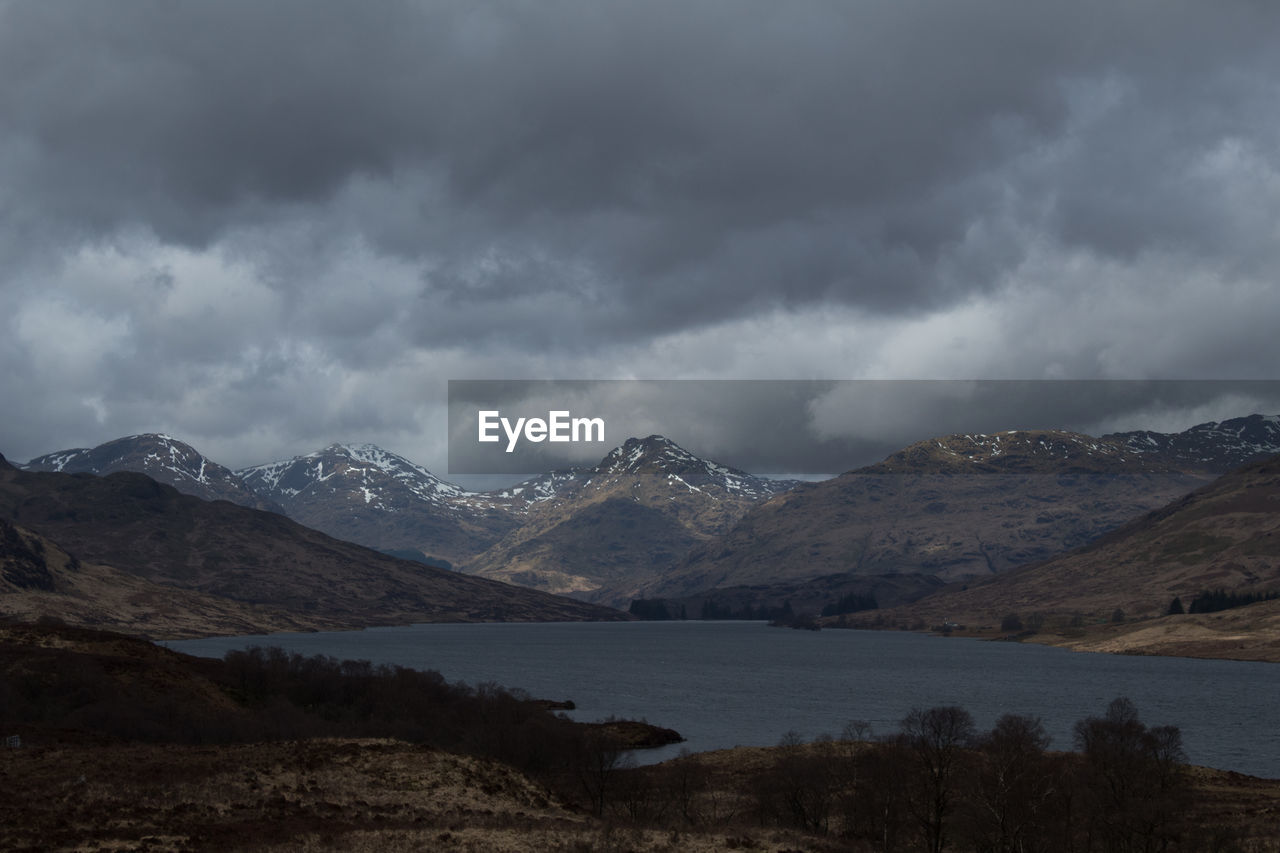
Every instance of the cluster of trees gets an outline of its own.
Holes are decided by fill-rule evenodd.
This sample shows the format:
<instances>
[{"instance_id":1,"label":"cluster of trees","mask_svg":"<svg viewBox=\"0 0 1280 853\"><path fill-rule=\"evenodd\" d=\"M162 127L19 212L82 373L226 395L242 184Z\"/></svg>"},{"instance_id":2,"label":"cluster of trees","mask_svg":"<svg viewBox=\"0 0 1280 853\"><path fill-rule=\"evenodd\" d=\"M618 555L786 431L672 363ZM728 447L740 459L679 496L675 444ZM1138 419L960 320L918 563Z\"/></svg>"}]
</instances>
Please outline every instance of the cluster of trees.
<instances>
[{"instance_id":1,"label":"cluster of trees","mask_svg":"<svg viewBox=\"0 0 1280 853\"><path fill-rule=\"evenodd\" d=\"M1142 725L1132 701L1117 698L1102 716L1080 720L1075 727L1076 753L1048 753L1049 740L1038 718L1006 714L987 732L978 732L968 711L952 706L912 711L892 734L871 741L866 723L851 724L840 740L825 738L806 744L793 734L785 738L768 763L716 780L711 766L692 754L660 767L628 769L611 788L606 814L651 825L730 825L785 826L811 833L837 835L857 850L999 853L1090 851L1097 853L1153 853L1174 849L1189 829L1184 819L1189 793L1179 729Z\"/></svg>"},{"instance_id":2,"label":"cluster of trees","mask_svg":"<svg viewBox=\"0 0 1280 853\"><path fill-rule=\"evenodd\" d=\"M63 649L0 645L0 727L33 731L32 742L77 732L126 741L208 744L331 737L387 737L500 760L577 799L586 788L587 768L618 760L624 749L610 734L577 724L522 693L490 684L471 686L446 681L440 673L322 656L304 656L272 647L229 652L222 661L191 658L168 659L75 653ZM99 635L107 642L147 644L101 632L67 629L83 635ZM210 687L231 701L211 702Z\"/></svg>"},{"instance_id":3,"label":"cluster of trees","mask_svg":"<svg viewBox=\"0 0 1280 853\"><path fill-rule=\"evenodd\" d=\"M1280 592L1273 591L1265 592L1230 592L1220 588L1212 591L1203 591L1193 599L1189 607L1184 608L1180 597L1174 597L1166 613L1173 615L1185 613L1210 613L1249 605L1258 602L1274 600L1280 597Z\"/></svg>"},{"instance_id":4,"label":"cluster of trees","mask_svg":"<svg viewBox=\"0 0 1280 853\"><path fill-rule=\"evenodd\" d=\"M681 603L677 610L665 599L635 599L630 602L628 610L630 614L640 619L650 621L667 621L675 619L683 620L687 618L686 606Z\"/></svg>"},{"instance_id":5,"label":"cluster of trees","mask_svg":"<svg viewBox=\"0 0 1280 853\"><path fill-rule=\"evenodd\" d=\"M878 609L878 603L874 596L869 594L848 593L840 598L834 603L830 603L823 607L821 615L825 617Z\"/></svg>"},{"instance_id":6,"label":"cluster of trees","mask_svg":"<svg viewBox=\"0 0 1280 853\"><path fill-rule=\"evenodd\" d=\"M787 621L794 615L789 600L781 606L753 606L747 603L738 607L707 598L700 605L698 619L707 620ZM663 599L634 599L629 603L628 613L641 619L653 621L682 620L689 618L686 605Z\"/></svg>"},{"instance_id":7,"label":"cluster of trees","mask_svg":"<svg viewBox=\"0 0 1280 853\"><path fill-rule=\"evenodd\" d=\"M779 606L742 604L738 606L706 598L700 605L698 618L705 620L744 620L777 622L781 624L790 624L796 617L789 599ZM634 599L629 604L628 613L641 619L658 621L688 618L686 606L664 599ZM872 594L849 593L825 605L821 611L821 616L827 617L878 609L878 602Z\"/></svg>"},{"instance_id":8,"label":"cluster of trees","mask_svg":"<svg viewBox=\"0 0 1280 853\"><path fill-rule=\"evenodd\" d=\"M794 615L790 600L785 601L782 606L767 606L753 607L749 605L745 605L735 610L732 606L707 599L703 603L700 609L700 618L704 620L755 620L788 622Z\"/></svg>"},{"instance_id":9,"label":"cluster of trees","mask_svg":"<svg viewBox=\"0 0 1280 853\"><path fill-rule=\"evenodd\" d=\"M492 684L470 685L448 682L438 671L372 664L364 660L339 660L325 655L305 656L274 647L227 652L217 679L233 696L269 727L258 735L278 740L320 736L365 737L390 737L459 752L496 758L535 775L555 770L576 749L583 734L565 718L557 716L522 692Z\"/></svg>"}]
</instances>

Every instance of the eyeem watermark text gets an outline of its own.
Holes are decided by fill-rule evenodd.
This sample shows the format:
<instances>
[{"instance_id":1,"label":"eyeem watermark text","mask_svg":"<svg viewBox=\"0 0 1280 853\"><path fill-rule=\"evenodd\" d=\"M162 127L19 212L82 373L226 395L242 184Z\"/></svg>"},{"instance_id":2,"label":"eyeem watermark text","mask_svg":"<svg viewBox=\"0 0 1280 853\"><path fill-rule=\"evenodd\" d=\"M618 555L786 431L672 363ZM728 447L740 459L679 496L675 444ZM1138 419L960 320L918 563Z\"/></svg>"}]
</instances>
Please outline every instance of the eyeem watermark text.
<instances>
[{"instance_id":1,"label":"eyeem watermark text","mask_svg":"<svg viewBox=\"0 0 1280 853\"><path fill-rule=\"evenodd\" d=\"M508 418L501 416L500 410L479 410L478 415L478 441L486 443L500 442L499 427L508 439L505 452L512 453L521 437L530 442L604 442L604 418L572 417L568 410L549 410L547 419L518 417L513 424Z\"/></svg>"}]
</instances>

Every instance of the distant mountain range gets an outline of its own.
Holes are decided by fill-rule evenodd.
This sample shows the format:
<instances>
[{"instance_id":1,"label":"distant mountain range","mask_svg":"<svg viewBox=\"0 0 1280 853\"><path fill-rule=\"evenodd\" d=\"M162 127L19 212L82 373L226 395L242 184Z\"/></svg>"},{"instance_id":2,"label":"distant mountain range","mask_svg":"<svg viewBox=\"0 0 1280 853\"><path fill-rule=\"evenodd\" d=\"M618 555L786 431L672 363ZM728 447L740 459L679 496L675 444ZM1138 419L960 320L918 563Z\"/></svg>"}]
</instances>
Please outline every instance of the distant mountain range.
<instances>
[{"instance_id":1,"label":"distant mountain range","mask_svg":"<svg viewBox=\"0 0 1280 853\"><path fill-rule=\"evenodd\" d=\"M421 555L469 573L621 607L636 598L668 600L674 608L723 603L735 611L791 601L815 607L828 596L884 594L896 603L932 593L942 583L986 578L1075 549L1243 464L1280 452L1280 417L1255 415L1195 426L1181 433L1127 432L1095 437L1059 430L1013 430L987 435L951 435L918 442L877 463L823 482L798 484L761 478L700 458L661 436L631 439L588 468L550 472L510 488L474 493L442 480L419 465L372 445L335 445L293 459L230 471L169 436L143 435L40 457L23 466L30 470L98 473L136 469L206 500L218 498L276 511L336 538L401 555Z\"/></svg>"},{"instance_id":2,"label":"distant mountain range","mask_svg":"<svg viewBox=\"0 0 1280 853\"><path fill-rule=\"evenodd\" d=\"M702 459L660 436L630 440L592 467L549 472L512 487L486 492L471 492L443 480L409 460L370 444L337 444L288 460L230 471L169 436L147 434L115 440L96 448L62 451L33 459L24 469L102 474L134 469L203 499L225 499L256 508L272 508L307 526L338 538L399 556L421 555L425 560L514 583L626 607L632 592L677 562L694 545L727 530L753 504L789 489L795 483L761 478Z\"/></svg>"}]
</instances>

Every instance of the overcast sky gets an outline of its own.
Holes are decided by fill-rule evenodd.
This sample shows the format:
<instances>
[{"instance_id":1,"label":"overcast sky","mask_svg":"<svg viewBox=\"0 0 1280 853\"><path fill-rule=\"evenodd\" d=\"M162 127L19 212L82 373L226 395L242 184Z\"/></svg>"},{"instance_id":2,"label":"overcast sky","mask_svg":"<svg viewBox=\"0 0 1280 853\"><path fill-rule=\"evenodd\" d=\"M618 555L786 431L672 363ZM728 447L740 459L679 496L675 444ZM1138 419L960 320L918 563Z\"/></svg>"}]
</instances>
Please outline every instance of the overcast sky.
<instances>
[{"instance_id":1,"label":"overcast sky","mask_svg":"<svg viewBox=\"0 0 1280 853\"><path fill-rule=\"evenodd\" d=\"M832 0L329 2L323 0L0 2L0 452L15 460L144 431L168 431L232 468L287 457L337 441L371 441L445 473L447 379L595 378L910 379L1277 379L1280 312L1280 5L1264 0L1110 0L1071 2ZM1172 429L1274 403L1227 397L1181 410L1160 409L1150 426ZM668 436L703 431L672 414Z\"/></svg>"}]
</instances>

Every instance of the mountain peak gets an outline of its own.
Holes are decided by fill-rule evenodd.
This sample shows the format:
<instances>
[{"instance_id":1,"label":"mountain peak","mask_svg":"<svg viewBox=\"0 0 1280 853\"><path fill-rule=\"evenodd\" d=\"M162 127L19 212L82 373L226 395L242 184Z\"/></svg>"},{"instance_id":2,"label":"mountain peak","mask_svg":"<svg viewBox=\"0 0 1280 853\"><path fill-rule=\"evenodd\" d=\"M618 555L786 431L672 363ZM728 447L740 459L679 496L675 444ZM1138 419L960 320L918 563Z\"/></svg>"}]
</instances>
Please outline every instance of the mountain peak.
<instances>
[{"instance_id":1,"label":"mountain peak","mask_svg":"<svg viewBox=\"0 0 1280 853\"><path fill-rule=\"evenodd\" d=\"M598 467L603 470L615 470L636 471L645 467L653 467L668 468L674 465L702 467L718 470L727 470L720 466L697 457L666 437L654 434L643 438L629 438L620 446L611 451L602 461Z\"/></svg>"},{"instance_id":2,"label":"mountain peak","mask_svg":"<svg viewBox=\"0 0 1280 853\"><path fill-rule=\"evenodd\" d=\"M661 435L652 434L643 438L637 437L628 438L623 444L614 449L613 453L622 452L632 452L639 448L648 451L665 451L671 449L683 451L675 442Z\"/></svg>"},{"instance_id":3,"label":"mountain peak","mask_svg":"<svg viewBox=\"0 0 1280 853\"><path fill-rule=\"evenodd\" d=\"M319 450L307 455L306 458L314 458L326 455L344 457L356 461L380 466L397 462L412 465L407 459L371 443L357 443L335 442Z\"/></svg>"},{"instance_id":4,"label":"mountain peak","mask_svg":"<svg viewBox=\"0 0 1280 853\"><path fill-rule=\"evenodd\" d=\"M695 455L668 438L656 434L641 438L631 438L613 450L589 473L597 491L606 482L618 482L637 477L662 481L671 488L701 491L708 486L716 487L726 493L754 500L786 490L792 484L767 480Z\"/></svg>"},{"instance_id":5,"label":"mountain peak","mask_svg":"<svg viewBox=\"0 0 1280 853\"><path fill-rule=\"evenodd\" d=\"M467 491L441 479L426 469L396 454L369 443L350 444L334 443L319 450L291 459L244 469L237 473L254 489L280 502L288 509L301 493L321 488L333 493L342 483L344 489L368 504L392 511L412 498L439 504L444 498L468 495Z\"/></svg>"},{"instance_id":6,"label":"mountain peak","mask_svg":"<svg viewBox=\"0 0 1280 853\"><path fill-rule=\"evenodd\" d=\"M178 444L184 446L190 446L185 443L165 433L141 433L115 440L117 441L142 441L169 442Z\"/></svg>"}]
</instances>

